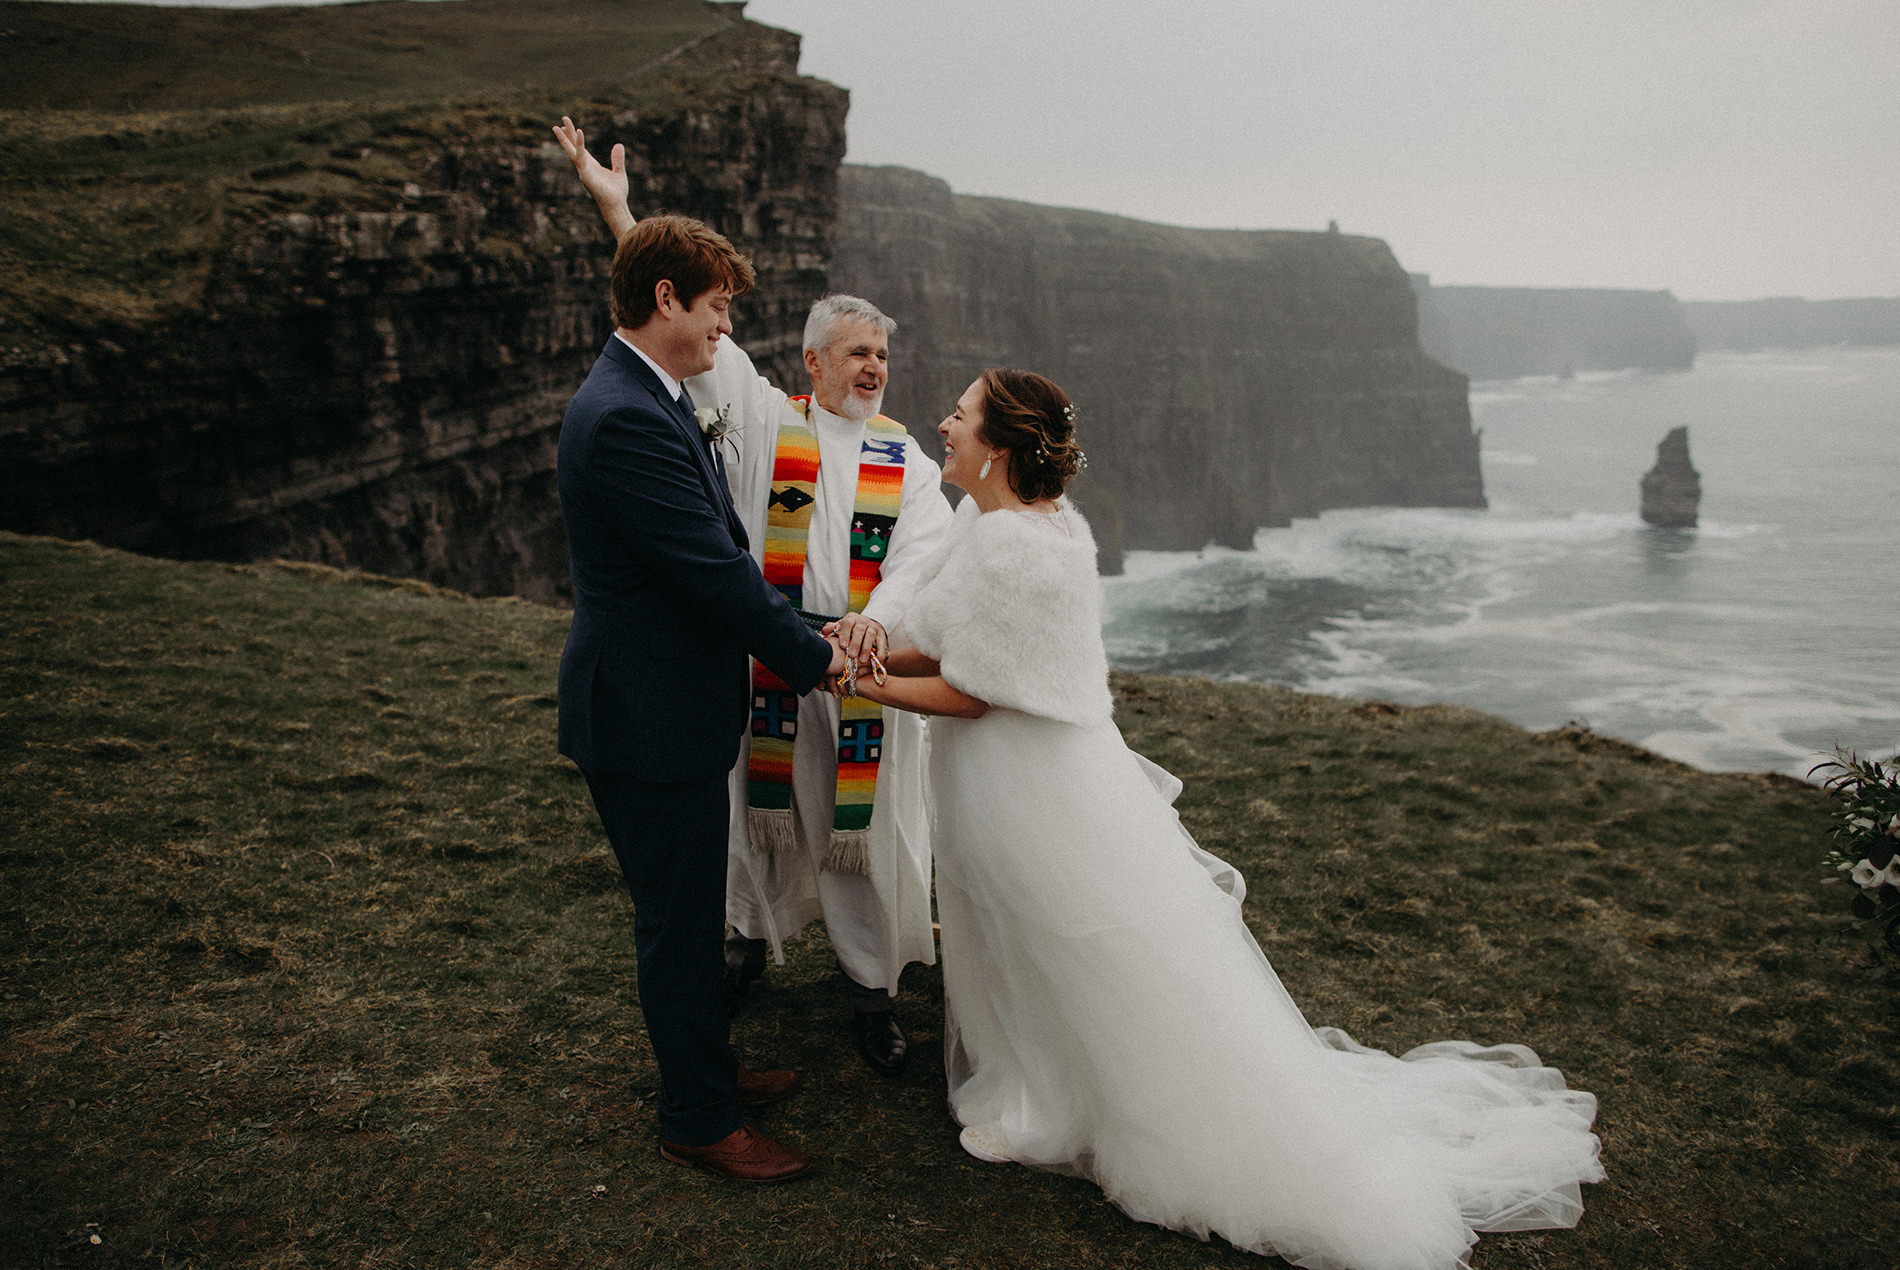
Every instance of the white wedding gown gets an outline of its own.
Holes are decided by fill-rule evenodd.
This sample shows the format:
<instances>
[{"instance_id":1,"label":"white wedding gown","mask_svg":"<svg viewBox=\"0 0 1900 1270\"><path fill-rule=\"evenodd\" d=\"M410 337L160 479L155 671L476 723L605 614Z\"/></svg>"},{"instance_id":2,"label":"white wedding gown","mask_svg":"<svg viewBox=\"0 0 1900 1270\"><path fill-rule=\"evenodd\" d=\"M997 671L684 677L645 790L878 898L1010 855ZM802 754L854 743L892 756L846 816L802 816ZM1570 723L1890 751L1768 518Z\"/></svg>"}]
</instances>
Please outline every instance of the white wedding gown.
<instances>
[{"instance_id":1,"label":"white wedding gown","mask_svg":"<svg viewBox=\"0 0 1900 1270\"><path fill-rule=\"evenodd\" d=\"M1179 782L1128 749L1111 721L1078 724L995 706L982 718L931 721L932 829L947 1010L945 1052L951 1107L960 1123L999 1129L1012 1160L1091 1178L1130 1216L1312 1267L1409 1270L1462 1266L1478 1231L1573 1226L1581 1215L1580 1183L1601 1180L1593 1094L1572 1090L1528 1048L1439 1041L1396 1058L1305 1022L1242 920L1239 875L1191 843L1171 805Z\"/></svg>"}]
</instances>

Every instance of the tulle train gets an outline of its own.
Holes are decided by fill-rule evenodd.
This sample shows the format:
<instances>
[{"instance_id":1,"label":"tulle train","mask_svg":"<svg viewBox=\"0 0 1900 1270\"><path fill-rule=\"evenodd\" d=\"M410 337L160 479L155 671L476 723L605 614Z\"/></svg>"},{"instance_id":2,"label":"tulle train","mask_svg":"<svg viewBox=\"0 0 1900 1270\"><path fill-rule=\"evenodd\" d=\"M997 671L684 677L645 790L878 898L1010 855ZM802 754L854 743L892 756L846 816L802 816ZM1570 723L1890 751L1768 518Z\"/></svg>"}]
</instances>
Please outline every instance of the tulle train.
<instances>
[{"instance_id":1,"label":"tulle train","mask_svg":"<svg viewBox=\"0 0 1900 1270\"><path fill-rule=\"evenodd\" d=\"M932 721L933 836L947 1006L946 1056L952 1109L963 1124L1000 1124L1018 1161L1093 1178L1129 1216L1317 1268L1422 1270L1462 1265L1477 1231L1573 1226L1581 1215L1580 1183L1601 1180L1592 1094L1571 1090L1525 1046L1436 1042L1398 1057L1359 1045L1338 1029L1309 1027L1241 920L1239 875L1191 843L1169 803L1179 784L1128 750L1112 725L1083 728L996 709L981 719Z\"/></svg>"}]
</instances>

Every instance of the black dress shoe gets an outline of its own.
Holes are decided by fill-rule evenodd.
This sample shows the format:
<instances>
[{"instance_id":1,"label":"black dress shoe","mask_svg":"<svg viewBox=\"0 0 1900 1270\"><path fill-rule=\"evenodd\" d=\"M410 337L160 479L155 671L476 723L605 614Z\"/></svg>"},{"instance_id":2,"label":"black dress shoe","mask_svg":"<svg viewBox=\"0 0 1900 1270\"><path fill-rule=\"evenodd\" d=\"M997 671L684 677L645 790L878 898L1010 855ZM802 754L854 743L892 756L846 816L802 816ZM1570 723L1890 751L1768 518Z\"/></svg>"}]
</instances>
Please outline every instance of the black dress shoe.
<instances>
[{"instance_id":1,"label":"black dress shoe","mask_svg":"<svg viewBox=\"0 0 1900 1270\"><path fill-rule=\"evenodd\" d=\"M729 1013L735 1013L754 982L762 976L766 965L767 942L762 940L728 940L725 950L725 972L724 983L726 1002Z\"/></svg>"},{"instance_id":2,"label":"black dress shoe","mask_svg":"<svg viewBox=\"0 0 1900 1270\"><path fill-rule=\"evenodd\" d=\"M905 1066L908 1050L907 1038L890 1011L853 1012L854 1028L860 1052L874 1070L885 1076L897 1076Z\"/></svg>"}]
</instances>

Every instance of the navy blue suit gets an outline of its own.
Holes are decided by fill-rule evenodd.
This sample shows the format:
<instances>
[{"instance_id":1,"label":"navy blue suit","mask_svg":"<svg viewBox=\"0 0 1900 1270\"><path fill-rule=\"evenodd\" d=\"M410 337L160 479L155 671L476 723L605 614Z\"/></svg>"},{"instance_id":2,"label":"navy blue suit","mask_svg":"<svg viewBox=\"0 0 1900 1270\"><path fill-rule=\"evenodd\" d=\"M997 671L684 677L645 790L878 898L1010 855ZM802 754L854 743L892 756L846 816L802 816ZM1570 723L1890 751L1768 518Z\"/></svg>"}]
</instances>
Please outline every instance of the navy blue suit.
<instances>
[{"instance_id":1,"label":"navy blue suit","mask_svg":"<svg viewBox=\"0 0 1900 1270\"><path fill-rule=\"evenodd\" d=\"M830 664L831 649L762 578L731 500L722 467L683 404L673 401L651 368L619 338L612 338L567 409L559 439L558 478L576 604L559 676L559 747L584 773L633 898L641 1005L661 1075L660 1126L663 1139L688 1146L715 1142L740 1125L723 989L723 935L729 803L726 784L750 710L749 654L802 693L816 686Z\"/></svg>"}]
</instances>

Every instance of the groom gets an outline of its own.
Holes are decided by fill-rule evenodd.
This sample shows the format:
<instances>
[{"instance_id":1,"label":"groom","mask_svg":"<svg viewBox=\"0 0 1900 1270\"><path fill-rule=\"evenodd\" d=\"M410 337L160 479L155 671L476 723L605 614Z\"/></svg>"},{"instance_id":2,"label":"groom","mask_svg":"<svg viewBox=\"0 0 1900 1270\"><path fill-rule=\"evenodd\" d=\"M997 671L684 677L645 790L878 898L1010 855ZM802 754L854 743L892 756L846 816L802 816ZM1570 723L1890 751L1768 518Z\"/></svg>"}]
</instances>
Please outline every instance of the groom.
<instances>
[{"instance_id":1,"label":"groom","mask_svg":"<svg viewBox=\"0 0 1900 1270\"><path fill-rule=\"evenodd\" d=\"M559 676L559 749L582 770L634 901L639 999L660 1075L661 1155L746 1181L784 1181L809 1169L808 1157L751 1129L740 1110L784 1098L800 1084L796 1072L749 1072L739 1066L730 1046L724 995L723 937L728 819L727 778L750 715L749 654L802 694L844 668L844 652L811 630L760 573L730 498L723 461L703 435L679 381L711 369L715 345L730 329L728 305L753 284L753 267L727 240L697 220L649 217L619 243L612 271L613 336L568 407L558 442L558 483L576 604Z\"/></svg>"},{"instance_id":2,"label":"groom","mask_svg":"<svg viewBox=\"0 0 1900 1270\"><path fill-rule=\"evenodd\" d=\"M895 1076L905 1065L909 1042L893 1011L901 974L909 961L934 962L928 825L922 799L925 734L920 717L900 711L854 708L847 715L829 694L808 695L788 715L769 686L755 683L755 735L734 766L728 873L727 986L734 1003L765 969L768 949L784 964L783 941L822 918L839 966L859 1051L876 1072ZM803 348L811 396L790 397L761 378L744 350L733 339L720 340L713 371L690 380L689 391L701 404L727 412L735 503L767 577L805 608L842 614L835 633L853 655L887 651L887 626L898 623L952 519L937 465L905 430L880 414L894 322L863 298L833 294L811 306ZM610 169L587 152L584 133L566 115L553 132L618 241L634 228L623 145L612 146ZM852 763L847 783L839 781L843 732L868 716L882 726L881 749Z\"/></svg>"}]
</instances>

